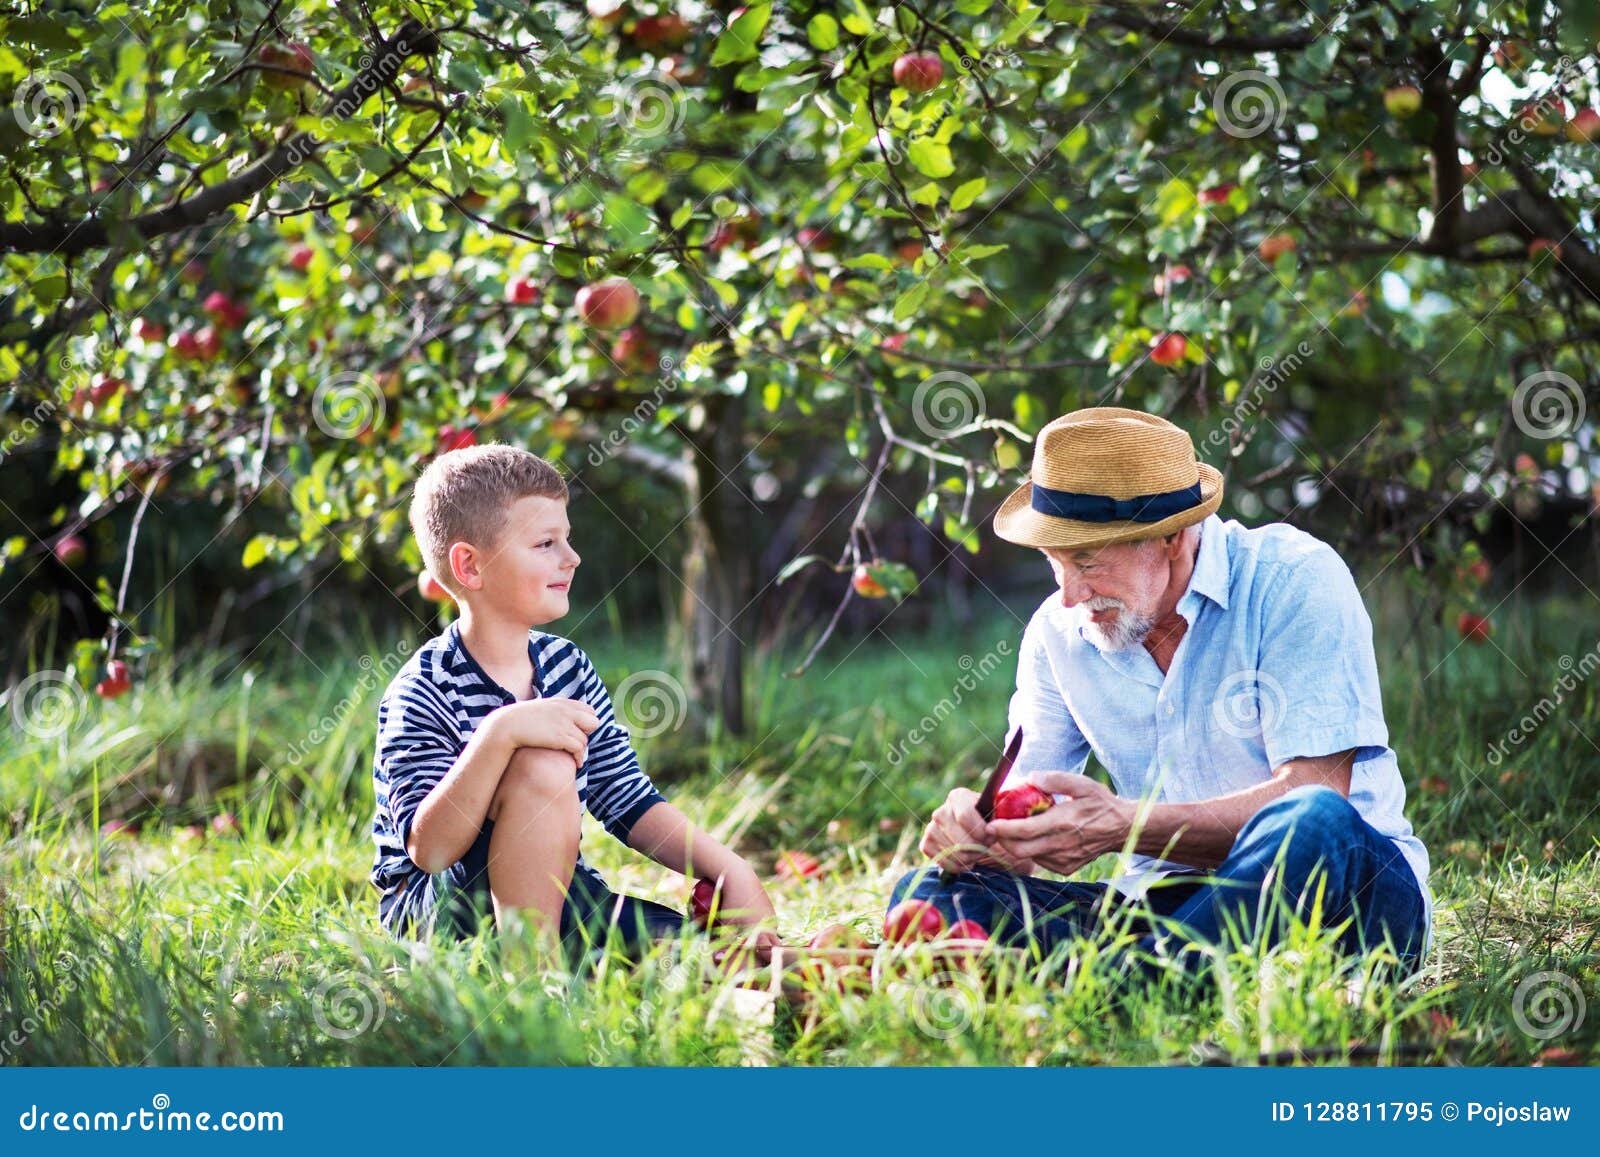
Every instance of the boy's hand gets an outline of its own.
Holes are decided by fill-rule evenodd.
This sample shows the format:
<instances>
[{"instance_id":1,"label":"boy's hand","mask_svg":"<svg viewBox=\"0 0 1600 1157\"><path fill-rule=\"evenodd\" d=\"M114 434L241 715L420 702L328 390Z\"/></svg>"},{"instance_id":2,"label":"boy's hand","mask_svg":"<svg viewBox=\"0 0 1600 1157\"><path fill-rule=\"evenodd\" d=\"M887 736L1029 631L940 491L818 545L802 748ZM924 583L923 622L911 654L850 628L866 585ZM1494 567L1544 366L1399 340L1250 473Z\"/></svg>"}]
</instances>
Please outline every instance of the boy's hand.
<instances>
[{"instance_id":1,"label":"boy's hand","mask_svg":"<svg viewBox=\"0 0 1600 1157\"><path fill-rule=\"evenodd\" d=\"M592 707L580 700L556 697L536 699L500 707L490 714L495 726L509 746L543 748L565 751L571 755L579 766L585 762L589 735L599 726L599 720Z\"/></svg>"},{"instance_id":2,"label":"boy's hand","mask_svg":"<svg viewBox=\"0 0 1600 1157\"><path fill-rule=\"evenodd\" d=\"M741 858L737 862L736 868L723 876L721 908L728 913L726 923L751 928L761 927L756 938L776 943L776 914L773 906L753 868Z\"/></svg>"}]
</instances>

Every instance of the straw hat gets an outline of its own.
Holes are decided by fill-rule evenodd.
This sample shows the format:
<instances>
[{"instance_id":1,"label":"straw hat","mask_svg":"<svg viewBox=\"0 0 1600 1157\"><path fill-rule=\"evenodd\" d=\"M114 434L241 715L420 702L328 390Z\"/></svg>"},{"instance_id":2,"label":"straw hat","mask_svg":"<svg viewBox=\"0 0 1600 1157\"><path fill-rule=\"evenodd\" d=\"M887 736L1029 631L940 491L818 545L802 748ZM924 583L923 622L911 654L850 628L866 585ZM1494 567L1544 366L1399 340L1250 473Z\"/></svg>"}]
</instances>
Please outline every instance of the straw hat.
<instances>
[{"instance_id":1,"label":"straw hat","mask_svg":"<svg viewBox=\"0 0 1600 1157\"><path fill-rule=\"evenodd\" d=\"M1181 428L1157 416L1125 408L1097 407L1073 411L1045 425L1036 439L1030 480L1008 497L994 518L995 532L1003 539L1026 546L1078 550L1166 535L1203 520L1219 507L1224 486L1220 472L1197 461L1192 440Z\"/></svg>"}]
</instances>

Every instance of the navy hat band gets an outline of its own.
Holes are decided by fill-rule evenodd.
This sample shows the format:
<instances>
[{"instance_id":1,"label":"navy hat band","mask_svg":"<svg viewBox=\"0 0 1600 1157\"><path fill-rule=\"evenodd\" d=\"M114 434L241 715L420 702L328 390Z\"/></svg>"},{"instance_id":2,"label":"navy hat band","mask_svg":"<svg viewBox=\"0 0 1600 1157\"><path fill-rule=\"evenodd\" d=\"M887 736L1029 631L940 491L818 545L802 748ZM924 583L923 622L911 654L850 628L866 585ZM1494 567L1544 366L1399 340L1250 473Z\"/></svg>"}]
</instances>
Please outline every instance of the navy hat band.
<instances>
[{"instance_id":1,"label":"navy hat band","mask_svg":"<svg viewBox=\"0 0 1600 1157\"><path fill-rule=\"evenodd\" d=\"M1120 499L1099 495L1051 489L1035 482L1031 489L1031 507L1039 513L1076 521L1097 522L1130 521L1144 523L1157 522L1202 504L1202 485L1198 482L1184 489Z\"/></svg>"}]
</instances>

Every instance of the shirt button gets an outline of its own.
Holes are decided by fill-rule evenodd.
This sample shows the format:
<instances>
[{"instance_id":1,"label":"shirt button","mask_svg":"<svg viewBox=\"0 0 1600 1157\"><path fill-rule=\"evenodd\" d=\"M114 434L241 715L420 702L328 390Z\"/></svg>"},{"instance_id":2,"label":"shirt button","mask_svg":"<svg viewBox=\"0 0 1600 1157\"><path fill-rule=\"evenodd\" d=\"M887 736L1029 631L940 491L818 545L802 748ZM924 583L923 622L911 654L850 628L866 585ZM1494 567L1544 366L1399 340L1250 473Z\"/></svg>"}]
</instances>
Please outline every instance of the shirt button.
<instances>
[{"instance_id":1,"label":"shirt button","mask_svg":"<svg viewBox=\"0 0 1600 1157\"><path fill-rule=\"evenodd\" d=\"M1172 716L1175 712L1175 704L1168 703L1164 709L1167 716Z\"/></svg>"}]
</instances>

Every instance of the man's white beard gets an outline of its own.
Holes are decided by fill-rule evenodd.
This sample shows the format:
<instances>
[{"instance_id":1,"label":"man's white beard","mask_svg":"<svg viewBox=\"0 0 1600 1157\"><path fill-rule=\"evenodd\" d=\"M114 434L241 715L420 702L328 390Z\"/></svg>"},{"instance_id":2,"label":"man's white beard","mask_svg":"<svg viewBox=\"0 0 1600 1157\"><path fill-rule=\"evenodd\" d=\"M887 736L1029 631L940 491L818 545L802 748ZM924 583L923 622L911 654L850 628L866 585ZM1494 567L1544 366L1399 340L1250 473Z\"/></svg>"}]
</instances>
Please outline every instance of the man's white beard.
<instances>
[{"instance_id":1,"label":"man's white beard","mask_svg":"<svg viewBox=\"0 0 1600 1157\"><path fill-rule=\"evenodd\" d=\"M1118 600L1098 597L1083 603L1086 613L1085 630L1090 636L1093 643L1102 650L1120 651L1142 643L1154 626L1155 616L1137 614ZM1113 609L1118 611L1116 618L1107 622L1096 622L1087 618L1087 611Z\"/></svg>"}]
</instances>

